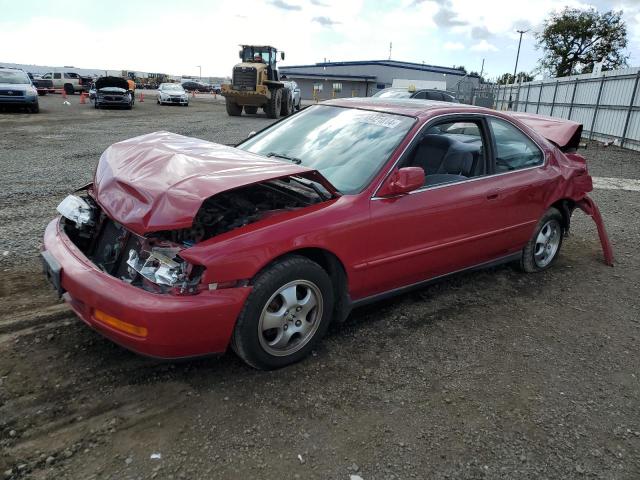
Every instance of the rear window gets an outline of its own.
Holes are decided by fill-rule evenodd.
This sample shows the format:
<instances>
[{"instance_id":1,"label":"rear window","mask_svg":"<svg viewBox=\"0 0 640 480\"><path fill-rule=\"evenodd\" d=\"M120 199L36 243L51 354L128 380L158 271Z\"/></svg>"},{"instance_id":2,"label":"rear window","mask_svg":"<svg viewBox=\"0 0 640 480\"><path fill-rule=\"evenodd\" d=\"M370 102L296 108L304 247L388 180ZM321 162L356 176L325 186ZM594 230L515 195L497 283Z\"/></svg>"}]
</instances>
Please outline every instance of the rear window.
<instances>
[{"instance_id":1,"label":"rear window","mask_svg":"<svg viewBox=\"0 0 640 480\"><path fill-rule=\"evenodd\" d=\"M11 84L29 84L30 80L25 72L18 70L13 71L11 70L0 70L0 83Z\"/></svg>"}]
</instances>

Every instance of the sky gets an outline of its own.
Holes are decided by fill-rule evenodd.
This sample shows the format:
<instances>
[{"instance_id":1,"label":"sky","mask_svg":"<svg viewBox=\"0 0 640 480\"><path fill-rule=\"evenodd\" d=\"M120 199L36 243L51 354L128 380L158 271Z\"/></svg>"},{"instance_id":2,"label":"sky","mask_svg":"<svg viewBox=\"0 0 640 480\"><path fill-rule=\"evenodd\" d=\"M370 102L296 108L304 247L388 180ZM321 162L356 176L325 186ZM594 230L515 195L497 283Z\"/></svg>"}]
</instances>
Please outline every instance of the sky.
<instances>
[{"instance_id":1,"label":"sky","mask_svg":"<svg viewBox=\"0 0 640 480\"><path fill-rule=\"evenodd\" d=\"M71 65L80 68L121 69L182 75L198 75L201 69L203 76L228 76L238 59L238 44L270 44L287 54L280 66L310 64L323 61L376 60L389 58L389 44L392 43L391 59L444 66L463 65L470 71L479 71L485 58L485 75L492 79L505 72L513 72L518 42L517 30L530 30L523 38L518 71L533 71L541 52L535 49L535 34L547 15L566 6L587 8L623 10L628 29L630 66L640 66L640 0L522 0L518 1L478 0L246 0L239 1L195 0L111 0L98 2L70 0L0 0L0 62L7 62L55 66Z\"/></svg>"}]
</instances>

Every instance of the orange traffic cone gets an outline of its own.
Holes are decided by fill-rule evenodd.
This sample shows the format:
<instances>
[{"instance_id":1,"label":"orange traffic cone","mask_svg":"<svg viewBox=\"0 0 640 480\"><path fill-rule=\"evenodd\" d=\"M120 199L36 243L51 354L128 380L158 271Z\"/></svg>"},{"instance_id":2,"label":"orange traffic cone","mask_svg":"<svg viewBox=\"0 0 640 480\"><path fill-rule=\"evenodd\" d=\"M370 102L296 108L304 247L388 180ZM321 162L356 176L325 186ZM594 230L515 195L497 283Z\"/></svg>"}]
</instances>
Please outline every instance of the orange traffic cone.
<instances>
[{"instance_id":1,"label":"orange traffic cone","mask_svg":"<svg viewBox=\"0 0 640 480\"><path fill-rule=\"evenodd\" d=\"M141 92L139 100L140 103L143 103L144 101L144 94L145 93Z\"/></svg>"},{"instance_id":2,"label":"orange traffic cone","mask_svg":"<svg viewBox=\"0 0 640 480\"><path fill-rule=\"evenodd\" d=\"M80 104L86 104L85 92L83 91L82 90L80 97Z\"/></svg>"},{"instance_id":3,"label":"orange traffic cone","mask_svg":"<svg viewBox=\"0 0 640 480\"><path fill-rule=\"evenodd\" d=\"M192 98L195 98L196 96L196 92L194 89L192 92Z\"/></svg>"}]
</instances>

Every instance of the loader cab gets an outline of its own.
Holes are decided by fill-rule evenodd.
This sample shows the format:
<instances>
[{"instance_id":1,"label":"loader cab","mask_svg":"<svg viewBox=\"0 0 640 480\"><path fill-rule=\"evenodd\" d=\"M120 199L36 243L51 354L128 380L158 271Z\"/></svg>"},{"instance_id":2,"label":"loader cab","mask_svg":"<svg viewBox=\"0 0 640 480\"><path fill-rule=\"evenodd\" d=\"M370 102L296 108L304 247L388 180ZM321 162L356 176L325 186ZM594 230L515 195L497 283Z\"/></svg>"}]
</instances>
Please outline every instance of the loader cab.
<instances>
[{"instance_id":1,"label":"loader cab","mask_svg":"<svg viewBox=\"0 0 640 480\"><path fill-rule=\"evenodd\" d=\"M261 63L266 65L267 70L268 80L275 81L279 81L276 64L277 62L277 49L270 46L258 46L242 45L239 54L242 63ZM285 56L284 52L280 52L281 59L284 60Z\"/></svg>"}]
</instances>

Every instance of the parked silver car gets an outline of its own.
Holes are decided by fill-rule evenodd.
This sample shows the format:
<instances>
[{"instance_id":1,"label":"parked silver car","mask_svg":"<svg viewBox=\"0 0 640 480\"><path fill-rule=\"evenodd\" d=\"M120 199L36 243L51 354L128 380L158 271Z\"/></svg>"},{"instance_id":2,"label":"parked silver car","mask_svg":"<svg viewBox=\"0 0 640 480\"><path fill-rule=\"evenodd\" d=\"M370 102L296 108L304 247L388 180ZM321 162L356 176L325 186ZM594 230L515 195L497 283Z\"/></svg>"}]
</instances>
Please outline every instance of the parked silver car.
<instances>
[{"instance_id":1,"label":"parked silver car","mask_svg":"<svg viewBox=\"0 0 640 480\"><path fill-rule=\"evenodd\" d=\"M188 106L189 102L189 97L187 92L181 84L173 83L163 83L158 87L157 102L159 105L166 104L172 104Z\"/></svg>"},{"instance_id":2,"label":"parked silver car","mask_svg":"<svg viewBox=\"0 0 640 480\"><path fill-rule=\"evenodd\" d=\"M293 104L294 108L299 111L301 108L301 92L299 87L295 81L288 81L286 80L281 82L285 84L285 87L292 91Z\"/></svg>"}]
</instances>

